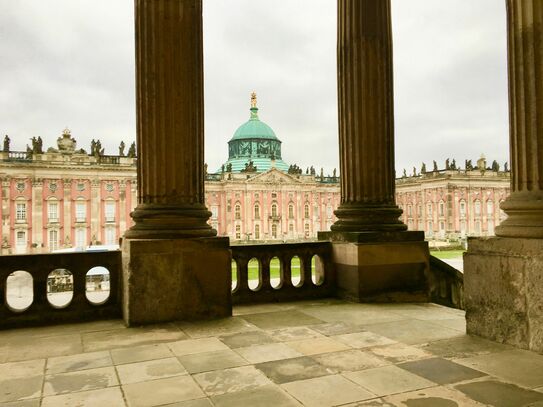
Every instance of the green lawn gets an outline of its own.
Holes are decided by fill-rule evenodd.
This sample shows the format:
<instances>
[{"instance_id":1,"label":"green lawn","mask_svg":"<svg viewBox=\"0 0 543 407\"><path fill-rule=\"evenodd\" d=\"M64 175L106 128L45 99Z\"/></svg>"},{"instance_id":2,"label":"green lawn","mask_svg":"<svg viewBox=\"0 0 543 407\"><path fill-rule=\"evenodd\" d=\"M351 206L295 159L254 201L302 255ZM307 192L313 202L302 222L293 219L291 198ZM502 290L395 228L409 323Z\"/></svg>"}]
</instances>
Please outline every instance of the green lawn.
<instances>
[{"instance_id":1,"label":"green lawn","mask_svg":"<svg viewBox=\"0 0 543 407\"><path fill-rule=\"evenodd\" d=\"M256 259L252 259L248 265L248 274L249 280L258 280L259 267L259 263ZM291 270L292 276L294 280L299 280L300 276L300 260L297 256L291 259ZM273 258L270 263L270 275L271 279L280 277L280 262L278 258ZM237 267L235 261L232 261L232 281L236 281ZM314 269L316 260L312 259L312 269Z\"/></svg>"},{"instance_id":2,"label":"green lawn","mask_svg":"<svg viewBox=\"0 0 543 407\"><path fill-rule=\"evenodd\" d=\"M463 250L447 250L439 251L435 250L430 252L431 255L440 259L463 258L462 257L462 256L465 251Z\"/></svg>"}]
</instances>

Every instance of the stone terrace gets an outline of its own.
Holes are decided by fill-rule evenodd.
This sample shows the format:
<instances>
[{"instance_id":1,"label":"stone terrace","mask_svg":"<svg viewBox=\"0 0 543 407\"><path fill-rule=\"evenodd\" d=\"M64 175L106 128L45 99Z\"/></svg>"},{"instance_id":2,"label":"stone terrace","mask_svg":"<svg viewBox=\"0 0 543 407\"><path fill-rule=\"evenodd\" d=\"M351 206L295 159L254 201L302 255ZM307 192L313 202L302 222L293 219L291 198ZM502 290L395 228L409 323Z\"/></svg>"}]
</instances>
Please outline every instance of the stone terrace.
<instances>
[{"instance_id":1,"label":"stone terrace","mask_svg":"<svg viewBox=\"0 0 543 407\"><path fill-rule=\"evenodd\" d=\"M236 307L233 318L197 323L173 323L140 328L125 328L119 320L0 332L0 406L159 406L195 407L224 406L440 406L543 406L543 356L465 335L464 312L432 304L358 304L332 300Z\"/></svg>"}]
</instances>

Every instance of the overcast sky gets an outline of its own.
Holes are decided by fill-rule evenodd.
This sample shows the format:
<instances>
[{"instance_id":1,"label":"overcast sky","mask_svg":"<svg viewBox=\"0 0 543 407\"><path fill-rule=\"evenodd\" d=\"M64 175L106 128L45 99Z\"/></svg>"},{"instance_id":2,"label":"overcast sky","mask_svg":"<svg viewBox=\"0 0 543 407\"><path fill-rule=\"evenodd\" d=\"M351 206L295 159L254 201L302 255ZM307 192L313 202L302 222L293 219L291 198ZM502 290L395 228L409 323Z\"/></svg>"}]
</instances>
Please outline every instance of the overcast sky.
<instances>
[{"instance_id":1,"label":"overcast sky","mask_svg":"<svg viewBox=\"0 0 543 407\"><path fill-rule=\"evenodd\" d=\"M336 67L336 2L332 0L204 0L206 160L211 170L219 167L228 157L227 143L238 126L247 120L251 91L257 91L261 119L271 126L282 141L283 159L290 164L295 163L304 168L311 165L329 172L338 165ZM42 136L45 146L52 146L67 125L81 147L88 150L91 138L100 138L108 154L116 154L121 139L127 144L135 139L133 0L0 0L0 133L11 135L12 149L23 150L31 137ZM476 159L484 152L489 161L496 159L501 163L508 160L508 149L505 0L392 0L394 47L396 162L397 173L437 159L441 168L446 157L456 158L463 165L464 159Z\"/></svg>"}]
</instances>

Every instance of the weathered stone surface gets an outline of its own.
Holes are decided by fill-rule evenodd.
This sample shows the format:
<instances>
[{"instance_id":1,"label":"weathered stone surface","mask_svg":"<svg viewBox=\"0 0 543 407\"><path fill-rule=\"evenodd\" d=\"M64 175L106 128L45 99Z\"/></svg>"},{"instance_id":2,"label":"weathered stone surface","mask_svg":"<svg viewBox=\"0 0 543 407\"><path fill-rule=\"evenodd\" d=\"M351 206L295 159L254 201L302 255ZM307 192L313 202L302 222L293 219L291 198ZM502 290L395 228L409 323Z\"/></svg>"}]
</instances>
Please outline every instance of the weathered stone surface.
<instances>
[{"instance_id":1,"label":"weathered stone surface","mask_svg":"<svg viewBox=\"0 0 543 407\"><path fill-rule=\"evenodd\" d=\"M543 91L540 85L543 80L543 53L541 44L543 43L543 3L539 0L507 0L508 54L511 164L512 173L511 180L511 194L501 207L509 216L496 229L496 236L543 238L543 130L541 124L543 120L543 108L541 102Z\"/></svg>"},{"instance_id":2,"label":"weathered stone surface","mask_svg":"<svg viewBox=\"0 0 543 407\"><path fill-rule=\"evenodd\" d=\"M134 239L124 239L122 247L123 265L123 313L126 325L154 323L175 320L191 320L230 316L232 311L231 306L231 264L228 238L198 238L196 239L144 240Z\"/></svg>"},{"instance_id":3,"label":"weathered stone surface","mask_svg":"<svg viewBox=\"0 0 543 407\"><path fill-rule=\"evenodd\" d=\"M337 290L340 297L362 302L427 302L429 297L428 284L429 260L429 253L427 243L423 241L405 241L383 242L377 241L373 243L355 243L333 242L333 259L336 269Z\"/></svg>"},{"instance_id":4,"label":"weathered stone surface","mask_svg":"<svg viewBox=\"0 0 543 407\"><path fill-rule=\"evenodd\" d=\"M500 238L470 239L469 251L464 256L466 318L468 333L481 336L496 341L543 353L543 239Z\"/></svg>"}]
</instances>

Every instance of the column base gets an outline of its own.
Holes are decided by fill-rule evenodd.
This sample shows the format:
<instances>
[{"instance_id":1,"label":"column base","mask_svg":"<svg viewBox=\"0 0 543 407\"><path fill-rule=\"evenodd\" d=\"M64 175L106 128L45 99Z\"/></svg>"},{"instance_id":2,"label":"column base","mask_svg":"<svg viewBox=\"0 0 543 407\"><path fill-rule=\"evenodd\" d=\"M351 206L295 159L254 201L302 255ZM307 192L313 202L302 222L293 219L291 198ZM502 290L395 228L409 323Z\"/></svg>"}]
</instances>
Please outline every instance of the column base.
<instances>
[{"instance_id":1,"label":"column base","mask_svg":"<svg viewBox=\"0 0 543 407\"><path fill-rule=\"evenodd\" d=\"M231 292L231 256L228 238L164 239L132 239L124 237L122 245L123 289L123 317L127 326L155 323L177 320L197 320L232 316Z\"/></svg>"},{"instance_id":2,"label":"column base","mask_svg":"<svg viewBox=\"0 0 543 407\"><path fill-rule=\"evenodd\" d=\"M331 227L332 232L351 232L374 231L406 231L408 226L398 219L402 215L402 210L395 205L370 205L342 204L334 213L338 219Z\"/></svg>"},{"instance_id":3,"label":"column base","mask_svg":"<svg viewBox=\"0 0 543 407\"><path fill-rule=\"evenodd\" d=\"M468 334L476 335L499 342L538 352L543 352L543 239L528 239L495 237L493 238L473 238L469 240L468 251L464 256L464 296Z\"/></svg>"},{"instance_id":4,"label":"column base","mask_svg":"<svg viewBox=\"0 0 543 407\"><path fill-rule=\"evenodd\" d=\"M134 221L135 225L125 232L124 237L131 239L170 239L204 237L211 237L216 236L216 232L207 222L211 214L203 204L187 205L145 204L139 204L131 214Z\"/></svg>"},{"instance_id":5,"label":"column base","mask_svg":"<svg viewBox=\"0 0 543 407\"><path fill-rule=\"evenodd\" d=\"M429 253L428 244L424 240L424 232L407 232L360 232L356 233L322 232L318 234L319 240L330 240L332 244L333 260L336 272L337 292L339 297L359 302L428 302L430 298L429 293Z\"/></svg>"},{"instance_id":6,"label":"column base","mask_svg":"<svg viewBox=\"0 0 543 407\"><path fill-rule=\"evenodd\" d=\"M501 204L501 209L505 211L508 216L495 230L496 236L505 237L536 238L543 239L543 194L534 192L524 193L515 192L506 201Z\"/></svg>"}]
</instances>

